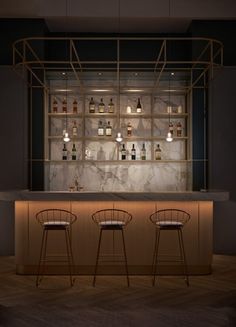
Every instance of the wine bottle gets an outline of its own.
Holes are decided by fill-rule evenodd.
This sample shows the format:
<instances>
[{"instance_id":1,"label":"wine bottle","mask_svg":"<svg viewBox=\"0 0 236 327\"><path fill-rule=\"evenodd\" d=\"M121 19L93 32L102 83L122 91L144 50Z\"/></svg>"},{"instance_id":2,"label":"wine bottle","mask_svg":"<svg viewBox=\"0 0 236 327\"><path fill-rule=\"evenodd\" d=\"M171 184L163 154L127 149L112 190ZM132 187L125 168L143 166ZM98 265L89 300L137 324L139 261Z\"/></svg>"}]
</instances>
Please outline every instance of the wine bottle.
<instances>
[{"instance_id":1,"label":"wine bottle","mask_svg":"<svg viewBox=\"0 0 236 327\"><path fill-rule=\"evenodd\" d=\"M144 142L141 150L141 160L146 160L146 150Z\"/></svg>"},{"instance_id":2,"label":"wine bottle","mask_svg":"<svg viewBox=\"0 0 236 327\"><path fill-rule=\"evenodd\" d=\"M77 125L75 120L73 123L72 131L72 135L75 136L77 136L78 132L77 134L78 130Z\"/></svg>"},{"instance_id":3,"label":"wine bottle","mask_svg":"<svg viewBox=\"0 0 236 327\"><path fill-rule=\"evenodd\" d=\"M95 113L95 103L93 99L93 97L91 97L89 104L89 113Z\"/></svg>"},{"instance_id":4,"label":"wine bottle","mask_svg":"<svg viewBox=\"0 0 236 327\"><path fill-rule=\"evenodd\" d=\"M170 113L168 114L172 113L172 108L169 104L167 107L167 113Z\"/></svg>"},{"instance_id":5,"label":"wine bottle","mask_svg":"<svg viewBox=\"0 0 236 327\"><path fill-rule=\"evenodd\" d=\"M108 113L114 113L114 104L112 99L111 97L110 102L108 105Z\"/></svg>"},{"instance_id":6,"label":"wine bottle","mask_svg":"<svg viewBox=\"0 0 236 327\"><path fill-rule=\"evenodd\" d=\"M173 124L171 121L169 124L169 131L173 137L174 128Z\"/></svg>"},{"instance_id":7,"label":"wine bottle","mask_svg":"<svg viewBox=\"0 0 236 327\"><path fill-rule=\"evenodd\" d=\"M126 153L125 144L122 145L121 154L121 158L122 160L126 160Z\"/></svg>"},{"instance_id":8,"label":"wine bottle","mask_svg":"<svg viewBox=\"0 0 236 327\"><path fill-rule=\"evenodd\" d=\"M105 111L105 105L102 98L101 98L100 102L98 106L98 112L100 113L104 113Z\"/></svg>"},{"instance_id":9,"label":"wine bottle","mask_svg":"<svg viewBox=\"0 0 236 327\"><path fill-rule=\"evenodd\" d=\"M72 153L72 160L76 160L76 148L74 143L73 142Z\"/></svg>"},{"instance_id":10,"label":"wine bottle","mask_svg":"<svg viewBox=\"0 0 236 327\"><path fill-rule=\"evenodd\" d=\"M102 121L99 121L98 128L98 136L104 136L104 129Z\"/></svg>"},{"instance_id":11,"label":"wine bottle","mask_svg":"<svg viewBox=\"0 0 236 327\"><path fill-rule=\"evenodd\" d=\"M127 126L127 135L129 138L132 134L132 126L130 122L129 122Z\"/></svg>"},{"instance_id":12,"label":"wine bottle","mask_svg":"<svg viewBox=\"0 0 236 327\"><path fill-rule=\"evenodd\" d=\"M157 148L155 150L155 160L161 160L161 149L159 144L157 144Z\"/></svg>"},{"instance_id":13,"label":"wine bottle","mask_svg":"<svg viewBox=\"0 0 236 327\"><path fill-rule=\"evenodd\" d=\"M137 113L141 113L142 112L142 108L140 100L140 98L138 98L138 103L137 104L136 111Z\"/></svg>"},{"instance_id":14,"label":"wine bottle","mask_svg":"<svg viewBox=\"0 0 236 327\"><path fill-rule=\"evenodd\" d=\"M54 98L53 103L53 113L57 113L58 111L58 103L56 99L57 98Z\"/></svg>"},{"instance_id":15,"label":"wine bottle","mask_svg":"<svg viewBox=\"0 0 236 327\"><path fill-rule=\"evenodd\" d=\"M73 104L73 113L76 114L77 112L77 110L78 104L76 99L74 99Z\"/></svg>"},{"instance_id":16,"label":"wine bottle","mask_svg":"<svg viewBox=\"0 0 236 327\"><path fill-rule=\"evenodd\" d=\"M131 160L136 160L136 151L134 143L132 146L131 153Z\"/></svg>"},{"instance_id":17,"label":"wine bottle","mask_svg":"<svg viewBox=\"0 0 236 327\"><path fill-rule=\"evenodd\" d=\"M178 122L177 125L177 137L181 137L182 135L182 126L181 122Z\"/></svg>"},{"instance_id":18,"label":"wine bottle","mask_svg":"<svg viewBox=\"0 0 236 327\"><path fill-rule=\"evenodd\" d=\"M62 158L63 160L67 160L67 156L68 154L65 142L62 150Z\"/></svg>"},{"instance_id":19,"label":"wine bottle","mask_svg":"<svg viewBox=\"0 0 236 327\"><path fill-rule=\"evenodd\" d=\"M62 104L62 111L63 113L67 113L67 103L66 98L64 98Z\"/></svg>"},{"instance_id":20,"label":"wine bottle","mask_svg":"<svg viewBox=\"0 0 236 327\"><path fill-rule=\"evenodd\" d=\"M110 121L108 121L106 128L106 136L111 136L112 134L112 128L110 124Z\"/></svg>"}]
</instances>

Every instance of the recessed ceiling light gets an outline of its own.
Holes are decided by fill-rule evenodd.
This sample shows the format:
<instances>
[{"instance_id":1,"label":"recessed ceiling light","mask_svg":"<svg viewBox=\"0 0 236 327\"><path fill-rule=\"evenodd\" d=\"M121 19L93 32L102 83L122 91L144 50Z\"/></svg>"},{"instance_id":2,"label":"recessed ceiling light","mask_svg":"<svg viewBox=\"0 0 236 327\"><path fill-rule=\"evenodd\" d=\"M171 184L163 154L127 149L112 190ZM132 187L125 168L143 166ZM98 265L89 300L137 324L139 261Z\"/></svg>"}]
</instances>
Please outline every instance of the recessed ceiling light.
<instances>
[{"instance_id":1,"label":"recessed ceiling light","mask_svg":"<svg viewBox=\"0 0 236 327\"><path fill-rule=\"evenodd\" d=\"M171 72L171 76L174 76L176 74L173 72Z\"/></svg>"},{"instance_id":2,"label":"recessed ceiling light","mask_svg":"<svg viewBox=\"0 0 236 327\"><path fill-rule=\"evenodd\" d=\"M63 76L67 74L64 72L61 73Z\"/></svg>"}]
</instances>

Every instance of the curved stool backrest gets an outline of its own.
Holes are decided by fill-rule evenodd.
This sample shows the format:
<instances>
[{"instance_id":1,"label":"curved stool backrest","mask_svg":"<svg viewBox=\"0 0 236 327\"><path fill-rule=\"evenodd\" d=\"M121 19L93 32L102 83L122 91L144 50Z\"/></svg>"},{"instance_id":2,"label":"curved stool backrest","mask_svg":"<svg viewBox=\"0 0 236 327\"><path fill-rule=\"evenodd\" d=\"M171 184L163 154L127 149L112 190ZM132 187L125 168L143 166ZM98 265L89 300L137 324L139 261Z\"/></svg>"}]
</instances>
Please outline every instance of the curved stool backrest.
<instances>
[{"instance_id":1,"label":"curved stool backrest","mask_svg":"<svg viewBox=\"0 0 236 327\"><path fill-rule=\"evenodd\" d=\"M132 215L126 211L125 210L117 209L102 209L92 214L92 218L95 223L101 226L101 225L105 224L109 224L113 225L118 224L122 224L122 226L126 226L132 219Z\"/></svg>"},{"instance_id":2,"label":"curved stool backrest","mask_svg":"<svg viewBox=\"0 0 236 327\"><path fill-rule=\"evenodd\" d=\"M71 212L67 210L61 209L46 209L41 211L36 214L36 218L37 220L41 225L43 227L48 224L55 224L55 225L59 224L64 223L68 225L71 225L76 221L77 217L76 215Z\"/></svg>"},{"instance_id":3,"label":"curved stool backrest","mask_svg":"<svg viewBox=\"0 0 236 327\"><path fill-rule=\"evenodd\" d=\"M188 222L190 218L190 214L187 212L183 210L177 209L160 209L162 210L158 210L151 215L150 214L150 219L152 223L153 223L157 226L162 226L167 225L171 227L171 225L176 226L176 225L182 227Z\"/></svg>"}]
</instances>

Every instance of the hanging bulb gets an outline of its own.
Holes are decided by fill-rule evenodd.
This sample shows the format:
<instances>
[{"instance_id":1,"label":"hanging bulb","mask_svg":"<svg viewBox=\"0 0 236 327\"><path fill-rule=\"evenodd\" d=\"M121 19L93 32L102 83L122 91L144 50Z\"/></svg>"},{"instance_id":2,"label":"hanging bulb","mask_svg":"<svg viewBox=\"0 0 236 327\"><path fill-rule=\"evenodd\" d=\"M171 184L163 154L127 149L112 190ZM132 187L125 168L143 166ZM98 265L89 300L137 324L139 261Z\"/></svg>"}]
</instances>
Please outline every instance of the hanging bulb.
<instances>
[{"instance_id":1,"label":"hanging bulb","mask_svg":"<svg viewBox=\"0 0 236 327\"><path fill-rule=\"evenodd\" d=\"M168 131L166 139L166 141L171 142L173 141L172 133L169 131Z\"/></svg>"},{"instance_id":2,"label":"hanging bulb","mask_svg":"<svg viewBox=\"0 0 236 327\"><path fill-rule=\"evenodd\" d=\"M118 142L122 142L123 138L121 133L119 132L118 131L116 138L117 143Z\"/></svg>"},{"instance_id":3,"label":"hanging bulb","mask_svg":"<svg viewBox=\"0 0 236 327\"><path fill-rule=\"evenodd\" d=\"M65 142L69 142L70 140L69 133L65 130L63 130L63 141Z\"/></svg>"}]
</instances>

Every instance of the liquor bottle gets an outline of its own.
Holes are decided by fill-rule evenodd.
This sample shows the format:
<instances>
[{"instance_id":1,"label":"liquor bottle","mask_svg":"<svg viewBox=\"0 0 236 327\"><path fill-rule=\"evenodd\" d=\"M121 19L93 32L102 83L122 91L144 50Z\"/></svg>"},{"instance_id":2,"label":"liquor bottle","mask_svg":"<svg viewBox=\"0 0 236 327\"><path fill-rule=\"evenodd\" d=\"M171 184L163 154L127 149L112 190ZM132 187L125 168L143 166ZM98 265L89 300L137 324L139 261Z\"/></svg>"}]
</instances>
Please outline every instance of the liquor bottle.
<instances>
[{"instance_id":1,"label":"liquor bottle","mask_svg":"<svg viewBox=\"0 0 236 327\"><path fill-rule=\"evenodd\" d=\"M104 113L105 111L105 103L104 105L103 100L101 97L101 100L98 106L98 112L100 113Z\"/></svg>"},{"instance_id":2,"label":"liquor bottle","mask_svg":"<svg viewBox=\"0 0 236 327\"><path fill-rule=\"evenodd\" d=\"M66 146L65 142L62 150L62 160L67 160L67 156L68 154Z\"/></svg>"},{"instance_id":3,"label":"liquor bottle","mask_svg":"<svg viewBox=\"0 0 236 327\"><path fill-rule=\"evenodd\" d=\"M136 151L134 143L132 146L131 153L131 160L136 160Z\"/></svg>"},{"instance_id":4,"label":"liquor bottle","mask_svg":"<svg viewBox=\"0 0 236 327\"><path fill-rule=\"evenodd\" d=\"M155 160L161 160L161 149L159 144L157 144L157 148L155 150Z\"/></svg>"},{"instance_id":5,"label":"liquor bottle","mask_svg":"<svg viewBox=\"0 0 236 327\"><path fill-rule=\"evenodd\" d=\"M99 121L98 128L98 136L104 136L104 129L102 121Z\"/></svg>"},{"instance_id":6,"label":"liquor bottle","mask_svg":"<svg viewBox=\"0 0 236 327\"><path fill-rule=\"evenodd\" d=\"M180 104L177 109L178 114L179 113L182 113L182 106Z\"/></svg>"},{"instance_id":7,"label":"liquor bottle","mask_svg":"<svg viewBox=\"0 0 236 327\"><path fill-rule=\"evenodd\" d=\"M125 144L122 145L121 154L121 158L122 160L126 160L126 153Z\"/></svg>"},{"instance_id":8,"label":"liquor bottle","mask_svg":"<svg viewBox=\"0 0 236 327\"><path fill-rule=\"evenodd\" d=\"M137 104L136 111L137 113L141 113L142 111L142 107L140 102L140 98L138 98L138 103Z\"/></svg>"},{"instance_id":9,"label":"liquor bottle","mask_svg":"<svg viewBox=\"0 0 236 327\"><path fill-rule=\"evenodd\" d=\"M169 104L169 106L167 106L167 113L170 113L168 114L172 113L172 108Z\"/></svg>"},{"instance_id":10,"label":"liquor bottle","mask_svg":"<svg viewBox=\"0 0 236 327\"><path fill-rule=\"evenodd\" d=\"M112 134L112 128L110 124L110 121L108 121L106 128L106 136L111 136Z\"/></svg>"},{"instance_id":11,"label":"liquor bottle","mask_svg":"<svg viewBox=\"0 0 236 327\"><path fill-rule=\"evenodd\" d=\"M141 160L146 160L146 150L144 142L141 150Z\"/></svg>"},{"instance_id":12,"label":"liquor bottle","mask_svg":"<svg viewBox=\"0 0 236 327\"><path fill-rule=\"evenodd\" d=\"M91 97L89 104L89 113L95 113L95 103L93 99L93 97Z\"/></svg>"},{"instance_id":13,"label":"liquor bottle","mask_svg":"<svg viewBox=\"0 0 236 327\"><path fill-rule=\"evenodd\" d=\"M62 104L62 111L63 113L67 113L67 103L66 98L64 98Z\"/></svg>"},{"instance_id":14,"label":"liquor bottle","mask_svg":"<svg viewBox=\"0 0 236 327\"><path fill-rule=\"evenodd\" d=\"M181 122L178 122L177 125L177 137L181 137L182 135L182 127Z\"/></svg>"},{"instance_id":15,"label":"liquor bottle","mask_svg":"<svg viewBox=\"0 0 236 327\"><path fill-rule=\"evenodd\" d=\"M53 103L53 113L57 113L58 109L58 103L56 99L57 98L54 98Z\"/></svg>"},{"instance_id":16,"label":"liquor bottle","mask_svg":"<svg viewBox=\"0 0 236 327\"><path fill-rule=\"evenodd\" d=\"M174 128L173 124L171 121L169 124L169 131L173 137Z\"/></svg>"},{"instance_id":17,"label":"liquor bottle","mask_svg":"<svg viewBox=\"0 0 236 327\"><path fill-rule=\"evenodd\" d=\"M129 122L127 126L127 135L129 138L132 134L132 126L130 122Z\"/></svg>"},{"instance_id":18,"label":"liquor bottle","mask_svg":"<svg viewBox=\"0 0 236 327\"><path fill-rule=\"evenodd\" d=\"M74 99L73 104L73 113L76 114L77 112L77 110L78 104L76 99Z\"/></svg>"},{"instance_id":19,"label":"liquor bottle","mask_svg":"<svg viewBox=\"0 0 236 327\"><path fill-rule=\"evenodd\" d=\"M76 160L76 148L74 143L73 142L72 153L72 160Z\"/></svg>"},{"instance_id":20,"label":"liquor bottle","mask_svg":"<svg viewBox=\"0 0 236 327\"><path fill-rule=\"evenodd\" d=\"M110 102L108 105L108 113L114 113L114 104L112 99L111 97Z\"/></svg>"},{"instance_id":21,"label":"liquor bottle","mask_svg":"<svg viewBox=\"0 0 236 327\"><path fill-rule=\"evenodd\" d=\"M74 136L77 136L78 132L78 130L77 125L75 120L73 123L72 131L72 135Z\"/></svg>"}]
</instances>

